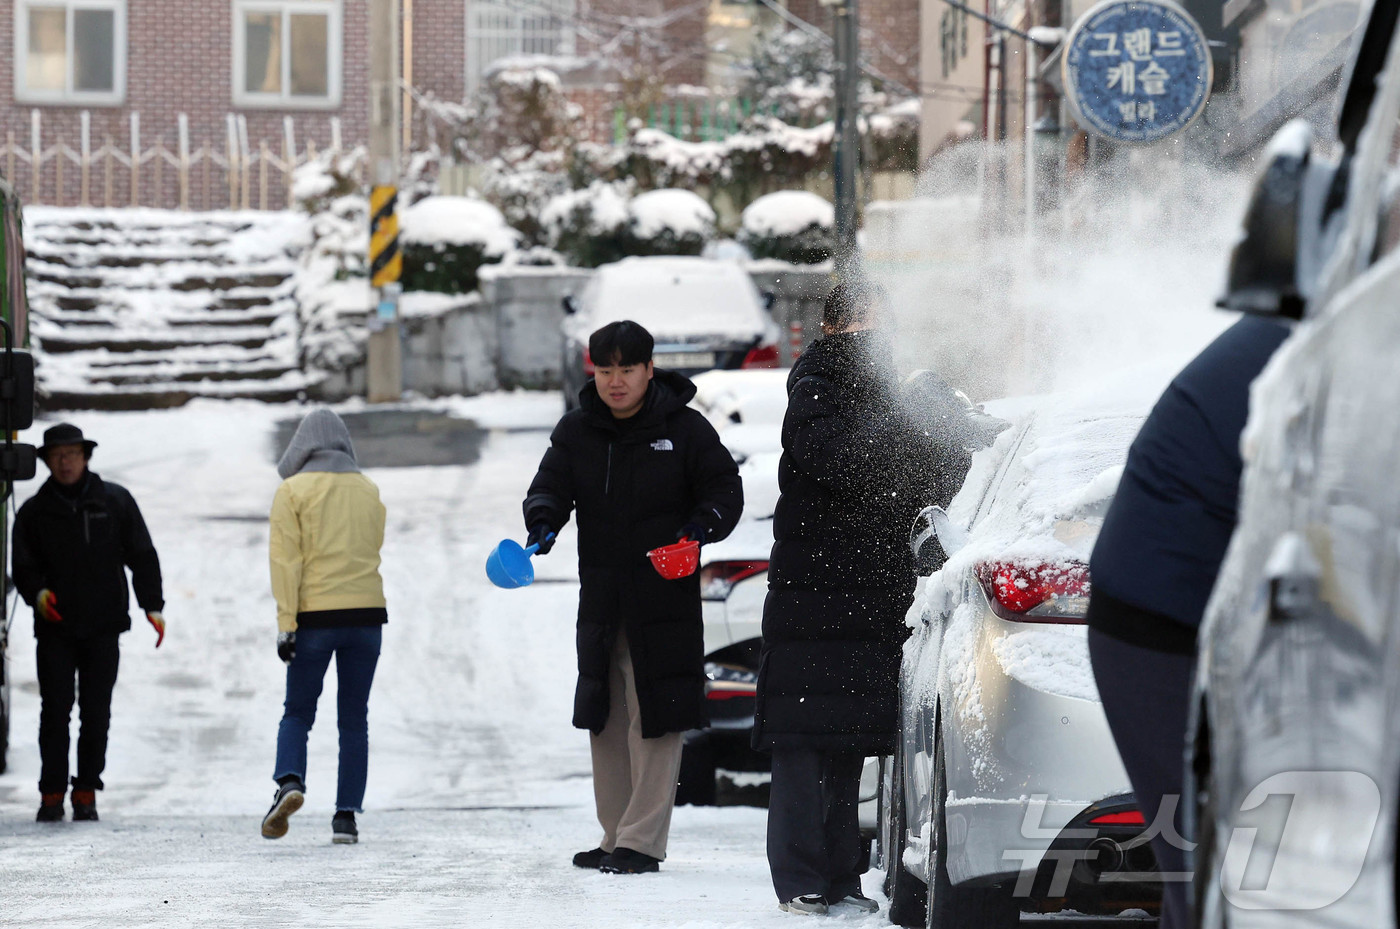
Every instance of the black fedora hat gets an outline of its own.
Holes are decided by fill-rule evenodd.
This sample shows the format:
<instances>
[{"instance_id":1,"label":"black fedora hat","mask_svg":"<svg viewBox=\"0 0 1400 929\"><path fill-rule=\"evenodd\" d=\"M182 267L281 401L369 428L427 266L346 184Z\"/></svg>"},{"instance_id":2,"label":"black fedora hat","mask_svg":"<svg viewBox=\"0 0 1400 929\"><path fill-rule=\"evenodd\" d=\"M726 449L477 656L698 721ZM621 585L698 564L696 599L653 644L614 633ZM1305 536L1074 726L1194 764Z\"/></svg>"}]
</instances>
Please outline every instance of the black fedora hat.
<instances>
[{"instance_id":1,"label":"black fedora hat","mask_svg":"<svg viewBox=\"0 0 1400 929\"><path fill-rule=\"evenodd\" d=\"M90 455L92 451L98 444L93 440L85 439L80 428L68 423L61 423L46 430L44 434L44 443L38 448L37 453L40 458L45 458L50 450L59 446L79 444L83 446L86 455Z\"/></svg>"}]
</instances>

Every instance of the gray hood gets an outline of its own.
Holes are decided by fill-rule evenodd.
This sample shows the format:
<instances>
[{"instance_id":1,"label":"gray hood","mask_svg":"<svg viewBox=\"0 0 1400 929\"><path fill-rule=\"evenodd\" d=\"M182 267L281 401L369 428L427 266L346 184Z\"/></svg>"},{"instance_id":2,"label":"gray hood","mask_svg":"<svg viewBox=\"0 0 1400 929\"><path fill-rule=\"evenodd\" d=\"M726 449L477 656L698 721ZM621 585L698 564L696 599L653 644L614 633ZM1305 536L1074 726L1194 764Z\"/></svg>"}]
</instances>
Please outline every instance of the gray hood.
<instances>
[{"instance_id":1,"label":"gray hood","mask_svg":"<svg viewBox=\"0 0 1400 929\"><path fill-rule=\"evenodd\" d=\"M304 471L350 473L359 472L350 434L342 419L330 409L318 409L307 415L302 421L277 466L279 474L284 480Z\"/></svg>"}]
</instances>

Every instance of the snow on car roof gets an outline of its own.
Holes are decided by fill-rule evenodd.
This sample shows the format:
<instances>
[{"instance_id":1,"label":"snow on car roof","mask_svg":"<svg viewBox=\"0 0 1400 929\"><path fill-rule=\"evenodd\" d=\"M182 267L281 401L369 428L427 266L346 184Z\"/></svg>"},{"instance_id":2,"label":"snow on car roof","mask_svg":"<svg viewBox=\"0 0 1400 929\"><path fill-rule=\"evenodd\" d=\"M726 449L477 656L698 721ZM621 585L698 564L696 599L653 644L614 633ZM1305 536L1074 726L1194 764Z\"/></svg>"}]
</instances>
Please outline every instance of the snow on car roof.
<instances>
[{"instance_id":1,"label":"snow on car roof","mask_svg":"<svg viewBox=\"0 0 1400 929\"><path fill-rule=\"evenodd\" d=\"M600 267L581 295L582 312L571 319L576 320L574 334L582 336L610 322L629 318L647 328L658 340L720 334L739 340L750 340L766 335L776 336L776 328L763 308L757 288L743 268L735 263L688 257L634 257Z\"/></svg>"}]
</instances>

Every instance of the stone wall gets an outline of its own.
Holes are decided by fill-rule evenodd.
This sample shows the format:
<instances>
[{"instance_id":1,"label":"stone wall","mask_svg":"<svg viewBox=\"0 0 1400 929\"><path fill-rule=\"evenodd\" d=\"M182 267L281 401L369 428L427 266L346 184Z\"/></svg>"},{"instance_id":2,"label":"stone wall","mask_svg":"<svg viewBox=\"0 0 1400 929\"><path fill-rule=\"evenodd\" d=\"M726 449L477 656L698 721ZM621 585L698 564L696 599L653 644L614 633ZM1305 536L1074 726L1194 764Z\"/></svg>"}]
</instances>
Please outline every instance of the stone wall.
<instances>
[{"instance_id":1,"label":"stone wall","mask_svg":"<svg viewBox=\"0 0 1400 929\"><path fill-rule=\"evenodd\" d=\"M474 394L500 389L556 389L561 385L563 297L580 292L592 272L570 268L488 267L483 269L481 293L454 297L432 294L406 294L402 319L404 390L427 396ZM822 303L832 284L829 268L792 266L771 260L751 263L750 272L760 291L774 294L772 314L781 329L780 354L785 365L818 334ZM365 375L363 362L322 381L315 392L319 399L334 401L364 394Z\"/></svg>"}]
</instances>

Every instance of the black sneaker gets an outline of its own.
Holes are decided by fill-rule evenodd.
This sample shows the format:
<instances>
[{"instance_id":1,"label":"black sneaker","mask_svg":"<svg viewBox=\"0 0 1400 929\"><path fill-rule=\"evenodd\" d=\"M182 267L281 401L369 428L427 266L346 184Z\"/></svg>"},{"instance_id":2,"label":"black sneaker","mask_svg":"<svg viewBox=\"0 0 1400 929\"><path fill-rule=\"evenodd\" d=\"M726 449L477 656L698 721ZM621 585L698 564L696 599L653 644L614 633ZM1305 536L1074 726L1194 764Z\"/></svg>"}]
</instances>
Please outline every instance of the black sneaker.
<instances>
[{"instance_id":1,"label":"black sneaker","mask_svg":"<svg viewBox=\"0 0 1400 929\"><path fill-rule=\"evenodd\" d=\"M84 821L98 821L99 818L95 802L95 791L74 789L71 794L72 810L73 808L72 818L73 822Z\"/></svg>"},{"instance_id":2,"label":"black sneaker","mask_svg":"<svg viewBox=\"0 0 1400 929\"><path fill-rule=\"evenodd\" d=\"M262 821L261 832L265 838L274 839L283 837L288 832L288 820L291 815L301 808L304 802L304 786L300 780L292 779L279 786L274 796L274 802Z\"/></svg>"},{"instance_id":3,"label":"black sneaker","mask_svg":"<svg viewBox=\"0 0 1400 929\"><path fill-rule=\"evenodd\" d=\"M334 815L332 822L333 835L332 840L334 844L356 844L358 840L358 835L354 811L337 811Z\"/></svg>"},{"instance_id":4,"label":"black sneaker","mask_svg":"<svg viewBox=\"0 0 1400 929\"><path fill-rule=\"evenodd\" d=\"M612 853L605 856L598 867L603 873L626 874L650 873L659 871L660 859L645 854L625 847L618 847Z\"/></svg>"},{"instance_id":5,"label":"black sneaker","mask_svg":"<svg viewBox=\"0 0 1400 929\"><path fill-rule=\"evenodd\" d=\"M580 852L574 855L572 861L574 866L587 869L598 870L609 853L598 847L591 850Z\"/></svg>"},{"instance_id":6,"label":"black sneaker","mask_svg":"<svg viewBox=\"0 0 1400 929\"><path fill-rule=\"evenodd\" d=\"M41 806L38 811L36 818L36 822L61 822L64 818L64 793L42 794Z\"/></svg>"}]
</instances>

